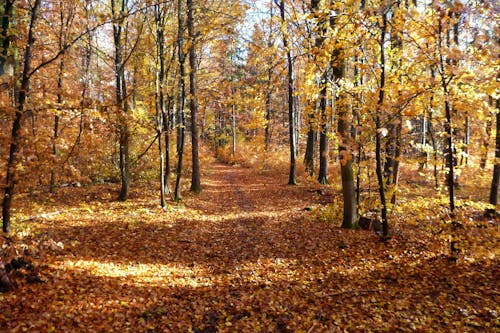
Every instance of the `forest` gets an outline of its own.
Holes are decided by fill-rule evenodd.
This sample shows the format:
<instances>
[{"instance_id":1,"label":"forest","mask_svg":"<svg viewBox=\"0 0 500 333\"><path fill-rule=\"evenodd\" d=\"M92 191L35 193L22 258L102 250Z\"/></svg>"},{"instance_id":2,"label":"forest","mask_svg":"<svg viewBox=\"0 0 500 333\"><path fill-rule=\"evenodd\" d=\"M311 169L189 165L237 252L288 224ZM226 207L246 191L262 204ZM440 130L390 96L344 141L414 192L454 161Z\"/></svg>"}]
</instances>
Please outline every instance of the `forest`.
<instances>
[{"instance_id":1,"label":"forest","mask_svg":"<svg viewBox=\"0 0 500 333\"><path fill-rule=\"evenodd\" d=\"M500 328L500 285L498 191L500 179L500 3L496 0L0 0L0 171L2 222L0 237L0 332L497 332Z\"/></svg>"}]
</instances>

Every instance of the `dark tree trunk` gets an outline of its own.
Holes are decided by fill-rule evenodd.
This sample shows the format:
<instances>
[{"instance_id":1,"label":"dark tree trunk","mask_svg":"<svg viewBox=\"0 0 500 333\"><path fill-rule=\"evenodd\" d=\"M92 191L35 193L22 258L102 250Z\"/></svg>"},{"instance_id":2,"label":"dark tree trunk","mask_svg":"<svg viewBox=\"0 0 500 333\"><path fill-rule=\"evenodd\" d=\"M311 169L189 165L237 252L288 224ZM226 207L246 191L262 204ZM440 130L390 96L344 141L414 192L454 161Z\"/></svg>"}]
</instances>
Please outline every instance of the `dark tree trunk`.
<instances>
[{"instance_id":1,"label":"dark tree trunk","mask_svg":"<svg viewBox=\"0 0 500 333\"><path fill-rule=\"evenodd\" d=\"M498 190L500 179L500 119L500 99L497 99L496 102L497 113L496 114L496 128L495 151L495 161L493 171L493 175L490 192L489 201L491 205L495 206L494 210L496 211L496 207L498 204Z\"/></svg>"},{"instance_id":2,"label":"dark tree trunk","mask_svg":"<svg viewBox=\"0 0 500 333\"><path fill-rule=\"evenodd\" d=\"M168 130L168 125L163 124L169 120L165 116L165 101L164 92L165 70L164 34L165 20L163 16L161 5L157 4L154 7L156 35L156 43L157 61L159 65L156 75L156 112L158 144L158 151L160 159L159 171L160 175L160 203L161 207L165 207L166 203L166 193L167 185L165 169L165 155L163 149L162 135L165 128Z\"/></svg>"},{"instance_id":3,"label":"dark tree trunk","mask_svg":"<svg viewBox=\"0 0 500 333\"><path fill-rule=\"evenodd\" d=\"M293 59L291 53L291 46L288 41L287 34L283 31L283 46L286 51L287 59L287 81L288 103L289 140L290 152L290 166L288 184L291 185L295 185L296 181L295 177L296 175L296 163L295 130L295 117L294 94ZM282 23L285 24L285 11L284 0L281 0L279 5Z\"/></svg>"},{"instance_id":4,"label":"dark tree trunk","mask_svg":"<svg viewBox=\"0 0 500 333\"><path fill-rule=\"evenodd\" d=\"M182 0L178 0L178 54L180 71L179 74L179 93L178 114L180 118L180 122L178 130L177 148L178 152L178 158L176 170L176 177L174 197L174 201L180 201L181 197L181 183L183 164L183 159L185 139L185 132L186 122L185 115L186 87L185 80L186 76L185 71L184 36L184 20L182 14Z\"/></svg>"},{"instance_id":5,"label":"dark tree trunk","mask_svg":"<svg viewBox=\"0 0 500 333\"><path fill-rule=\"evenodd\" d=\"M314 129L314 125L313 123L314 119L312 114L309 114L308 117L309 125L308 123L308 128L306 148L304 157L304 161L306 172L310 175L314 175L314 148L316 140L316 132Z\"/></svg>"},{"instance_id":6,"label":"dark tree trunk","mask_svg":"<svg viewBox=\"0 0 500 333\"><path fill-rule=\"evenodd\" d=\"M272 110L271 106L272 98L272 82L273 68L271 64L271 59L268 59L267 78L267 87L265 103L265 149L267 153L270 149L271 141L271 114ZM269 29L269 33L267 46L270 50L274 44L273 39L272 27L273 13L273 7L271 4L270 10Z\"/></svg>"},{"instance_id":7,"label":"dark tree trunk","mask_svg":"<svg viewBox=\"0 0 500 333\"><path fill-rule=\"evenodd\" d=\"M388 22L387 13L383 13L383 20L380 35L381 33L380 42L380 64L381 68L379 94L377 105L377 110L375 122L376 128L376 169L381 207L382 229L382 237L387 237L389 233L389 227L387 215L387 206L386 193L382 162L382 137L381 128L382 130L381 122L382 112L385 101L385 93L384 91L385 87L386 75L385 43Z\"/></svg>"},{"instance_id":8,"label":"dark tree trunk","mask_svg":"<svg viewBox=\"0 0 500 333\"><path fill-rule=\"evenodd\" d=\"M60 11L59 16L60 14L59 41L59 52L61 52L61 56L59 60L58 74L57 85L57 105L58 111L61 111L63 99L62 96L63 81L65 66L65 53L64 48L66 40L66 29L68 28L69 18L65 23L64 16L63 4L60 0ZM57 145L57 141L59 137L59 125L60 117L58 113L54 117L53 135L52 142L52 150L53 158L50 179L49 192L53 193L55 189L55 170L54 170L58 153ZM68 15L72 15L69 12Z\"/></svg>"},{"instance_id":9,"label":"dark tree trunk","mask_svg":"<svg viewBox=\"0 0 500 333\"><path fill-rule=\"evenodd\" d=\"M201 186L200 174L199 153L198 116L198 110L196 88L196 76L197 66L196 61L195 40L193 4L193 0L187 0L187 22L188 34L190 39L189 58L189 62L190 70L189 74L190 78L190 96L189 103L191 115L191 131L192 153L192 173L191 186L190 190L196 193L200 193L202 189Z\"/></svg>"},{"instance_id":10,"label":"dark tree trunk","mask_svg":"<svg viewBox=\"0 0 500 333\"><path fill-rule=\"evenodd\" d=\"M481 155L480 162L480 166L479 164L480 169L485 169L488 157L488 153L490 142L491 137L492 121L490 117L489 117L486 123L484 130L485 131L484 136L482 139ZM494 98L490 97L490 105L494 104L493 103L493 99Z\"/></svg>"},{"instance_id":11,"label":"dark tree trunk","mask_svg":"<svg viewBox=\"0 0 500 333\"><path fill-rule=\"evenodd\" d=\"M328 128L326 113L327 99L326 82L326 78L328 70L326 70L321 83L323 86L320 93L320 101L319 105L321 117L320 124L319 152L319 163L318 182L321 184L328 184L328 132L327 134Z\"/></svg>"},{"instance_id":12,"label":"dark tree trunk","mask_svg":"<svg viewBox=\"0 0 500 333\"><path fill-rule=\"evenodd\" d=\"M16 166L18 159L18 154L21 142L21 131L22 123L25 113L24 108L28 91L30 87L30 73L32 52L32 48L35 41L34 34L34 30L40 6L41 0L36 0L32 8L26 48L24 54L24 62L20 86L16 95L16 109L11 134L11 139L6 174L6 182L4 196L2 206L3 232L7 233L11 233L10 214L10 210L15 188L16 178L17 174L16 170Z\"/></svg>"},{"instance_id":13,"label":"dark tree trunk","mask_svg":"<svg viewBox=\"0 0 500 333\"><path fill-rule=\"evenodd\" d=\"M445 63L443 52L442 33L443 35L442 22L440 18L439 23L439 40L440 60L441 82L441 86L444 96L444 108L446 121L444 125L446 135L445 139L446 145L445 157L447 170L446 181L449 191L449 202L450 214L453 218L455 209L455 199L454 192L455 188L454 183L454 165L455 155L453 137L452 114L451 106L449 100L449 88L448 86L449 82L446 74Z\"/></svg>"},{"instance_id":14,"label":"dark tree trunk","mask_svg":"<svg viewBox=\"0 0 500 333\"><path fill-rule=\"evenodd\" d=\"M119 161L121 184L121 188L118 199L121 201L127 201L129 189L129 139L128 116L127 87L125 75L125 66L123 54L122 34L124 15L125 13L127 0L121 0L119 9L117 7L116 0L111 0L111 6L112 14L115 20L113 23L114 51L115 78L116 82L115 90L116 102L118 108L119 136Z\"/></svg>"}]
</instances>

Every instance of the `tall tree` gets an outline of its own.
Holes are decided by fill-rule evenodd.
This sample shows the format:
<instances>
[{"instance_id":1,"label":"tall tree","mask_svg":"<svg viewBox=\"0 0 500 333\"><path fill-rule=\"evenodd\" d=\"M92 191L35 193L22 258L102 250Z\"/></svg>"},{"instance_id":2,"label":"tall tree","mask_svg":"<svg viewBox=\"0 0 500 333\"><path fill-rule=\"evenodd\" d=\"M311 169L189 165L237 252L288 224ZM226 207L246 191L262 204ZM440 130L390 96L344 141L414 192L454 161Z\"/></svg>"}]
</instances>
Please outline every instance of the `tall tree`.
<instances>
[{"instance_id":1,"label":"tall tree","mask_svg":"<svg viewBox=\"0 0 500 333\"><path fill-rule=\"evenodd\" d=\"M295 142L296 144L295 136L296 132L295 127L295 116L294 93L294 72L293 59L291 51L291 45L289 41L285 16L285 5L284 0L280 0L279 5L282 26L283 46L286 52L287 62L287 91L288 101L287 99L288 107L289 142L290 154L290 164L288 184L291 185L296 185L296 151Z\"/></svg>"},{"instance_id":2,"label":"tall tree","mask_svg":"<svg viewBox=\"0 0 500 333\"><path fill-rule=\"evenodd\" d=\"M497 110L496 117L496 126L495 149L495 160L494 164L493 175L491 185L489 199L489 203L495 207L493 209L495 213L492 215L496 215L496 207L498 204L498 191L500 180L500 99L496 98L496 106Z\"/></svg>"},{"instance_id":3,"label":"tall tree","mask_svg":"<svg viewBox=\"0 0 500 333\"><path fill-rule=\"evenodd\" d=\"M155 91L156 98L155 101L156 117L157 125L158 146L160 161L159 169L160 179L160 206L165 207L166 193L168 189L168 183L165 164L165 153L163 149L162 134L165 128L168 136L168 118L166 115L165 94L165 46L164 48L165 38L164 34L165 32L166 19L163 6L159 4L155 4L154 9L154 13L156 48L156 60L157 64L155 68L156 70L155 80L156 78ZM166 145L169 144L167 140Z\"/></svg>"},{"instance_id":4,"label":"tall tree","mask_svg":"<svg viewBox=\"0 0 500 333\"><path fill-rule=\"evenodd\" d=\"M197 193L201 192L200 170L199 153L198 116L197 94L196 79L197 68L196 53L196 33L194 27L194 15L193 0L187 0L187 27L190 44L189 45L189 65L190 69L189 73L190 81L189 88L190 92L189 99L189 106L191 114L191 132L192 154L192 171L191 186L190 190Z\"/></svg>"},{"instance_id":5,"label":"tall tree","mask_svg":"<svg viewBox=\"0 0 500 333\"><path fill-rule=\"evenodd\" d=\"M176 169L176 179L174 195L174 200L178 202L181 198L181 182L183 167L183 161L185 138L185 128L186 124L185 115L186 87L185 58L184 42L185 26L184 18L182 14L182 0L178 0L177 6L178 22L178 38L177 42L178 44L179 76L179 90L178 113L180 118L180 122L178 130L177 149L178 159Z\"/></svg>"},{"instance_id":6,"label":"tall tree","mask_svg":"<svg viewBox=\"0 0 500 333\"><path fill-rule=\"evenodd\" d=\"M22 72L19 86L16 90L15 116L12 125L11 138L6 174L6 182L2 206L3 232L7 233L11 233L10 210L16 182L17 170L18 154L21 142L21 133L22 123L26 112L25 105L30 86L32 55L32 51L35 41L34 35L36 22L38 18L41 0L35 0L30 12L30 16L27 41L24 53Z\"/></svg>"},{"instance_id":7,"label":"tall tree","mask_svg":"<svg viewBox=\"0 0 500 333\"><path fill-rule=\"evenodd\" d=\"M60 53L57 78L57 109L54 118L52 145L53 162L55 163L58 153L57 141L59 137L60 115L63 103L63 83L66 65L65 62L66 58L65 56L67 45L69 41L69 31L75 15L75 2L68 2L61 0L59 2L59 29L57 39L58 37L58 53ZM54 193L56 179L55 170L55 165L53 165L50 174L50 182L49 189L50 193Z\"/></svg>"},{"instance_id":8,"label":"tall tree","mask_svg":"<svg viewBox=\"0 0 500 333\"><path fill-rule=\"evenodd\" d=\"M121 188L119 196L119 200L124 201L128 199L129 185L129 141L130 135L128 121L129 105L127 99L127 81L125 75L125 66L126 58L124 54L123 35L125 25L128 0L110 0L113 20L114 61L115 73L115 93L118 118L119 138L119 161L121 184Z\"/></svg>"},{"instance_id":9,"label":"tall tree","mask_svg":"<svg viewBox=\"0 0 500 333\"><path fill-rule=\"evenodd\" d=\"M382 21L380 33L380 66L379 91L375 118L376 134L376 172L377 176L380 202L381 202L381 213L383 233L383 237L388 237L389 228L387 216L387 209L386 190L383 173L382 148L382 140L384 129L382 126L383 111L385 102L386 68L386 62L385 45L388 23L388 14L385 8L382 17Z\"/></svg>"}]
</instances>

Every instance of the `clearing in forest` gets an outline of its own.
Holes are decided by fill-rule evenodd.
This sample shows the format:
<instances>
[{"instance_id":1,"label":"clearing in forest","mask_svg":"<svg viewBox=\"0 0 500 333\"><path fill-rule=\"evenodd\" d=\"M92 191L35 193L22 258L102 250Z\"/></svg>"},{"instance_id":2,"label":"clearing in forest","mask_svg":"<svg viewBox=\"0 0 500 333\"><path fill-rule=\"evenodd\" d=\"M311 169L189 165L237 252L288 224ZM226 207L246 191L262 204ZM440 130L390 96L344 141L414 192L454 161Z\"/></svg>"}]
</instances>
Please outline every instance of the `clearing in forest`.
<instances>
[{"instance_id":1,"label":"clearing in forest","mask_svg":"<svg viewBox=\"0 0 500 333\"><path fill-rule=\"evenodd\" d=\"M419 214L428 213L427 219L409 215L394 225L392 238L384 244L373 232L341 229L325 204L341 205L337 194L328 186L319 191L312 185L287 186L285 178L247 168L216 164L209 165L203 179L203 192L198 195L187 195L180 204L172 204L163 210L158 205L157 183L143 184L134 190L128 203L116 202L117 186L105 184L81 188L64 188L47 200L32 198L15 211L15 225L25 231L12 239L2 240L11 242L9 258L22 256L25 260L11 273L19 288L0 296L0 332L359 332L367 331L472 332L495 332L500 328L499 299L498 227L494 221L480 223L472 220L464 226L469 250L456 264L446 256L447 245L433 207L420 206Z\"/></svg>"}]
</instances>

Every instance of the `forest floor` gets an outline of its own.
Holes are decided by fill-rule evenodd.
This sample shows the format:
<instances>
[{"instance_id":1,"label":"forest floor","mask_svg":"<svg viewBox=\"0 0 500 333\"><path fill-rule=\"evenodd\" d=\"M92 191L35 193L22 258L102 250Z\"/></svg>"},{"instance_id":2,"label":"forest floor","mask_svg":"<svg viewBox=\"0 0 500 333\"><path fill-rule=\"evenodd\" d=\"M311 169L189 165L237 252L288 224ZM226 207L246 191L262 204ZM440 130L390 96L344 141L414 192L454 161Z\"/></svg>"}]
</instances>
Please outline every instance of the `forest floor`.
<instances>
[{"instance_id":1,"label":"forest floor","mask_svg":"<svg viewBox=\"0 0 500 333\"><path fill-rule=\"evenodd\" d=\"M11 238L2 237L5 261L18 264L10 273L18 288L0 295L0 332L384 332L499 332L500 326L499 221L483 218L472 200L460 202L462 226L459 231L463 251L458 261L451 260L448 254L448 228L442 204L419 191L412 197L407 195L391 215L392 239L383 243L373 231L339 229L340 196L334 187L321 187L305 180L299 186L287 186L285 176L238 166L211 163L203 177L203 192L197 195L187 193L180 204L169 203L165 209L159 208L157 184L153 182L136 185L128 202L115 202L118 188L112 184L62 188L54 195L19 195L14 217L16 231ZM413 181L403 183L408 194L423 185Z\"/></svg>"}]
</instances>

